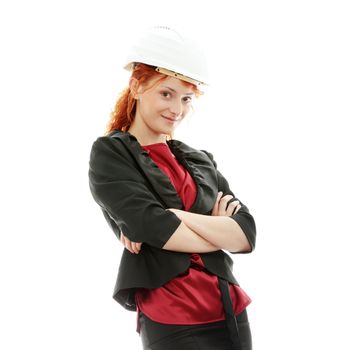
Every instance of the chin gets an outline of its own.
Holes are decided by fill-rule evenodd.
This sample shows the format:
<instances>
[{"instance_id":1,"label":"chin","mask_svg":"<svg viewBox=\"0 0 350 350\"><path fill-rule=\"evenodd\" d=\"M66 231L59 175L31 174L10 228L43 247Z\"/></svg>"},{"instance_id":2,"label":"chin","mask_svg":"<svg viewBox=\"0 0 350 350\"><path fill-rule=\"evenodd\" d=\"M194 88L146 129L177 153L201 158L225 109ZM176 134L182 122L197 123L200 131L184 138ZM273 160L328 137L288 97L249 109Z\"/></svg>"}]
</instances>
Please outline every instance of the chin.
<instances>
[{"instance_id":1,"label":"chin","mask_svg":"<svg viewBox=\"0 0 350 350\"><path fill-rule=\"evenodd\" d=\"M174 133L174 132L176 129L176 127L170 127L168 128L163 128L158 131L159 133L167 135Z\"/></svg>"}]
</instances>

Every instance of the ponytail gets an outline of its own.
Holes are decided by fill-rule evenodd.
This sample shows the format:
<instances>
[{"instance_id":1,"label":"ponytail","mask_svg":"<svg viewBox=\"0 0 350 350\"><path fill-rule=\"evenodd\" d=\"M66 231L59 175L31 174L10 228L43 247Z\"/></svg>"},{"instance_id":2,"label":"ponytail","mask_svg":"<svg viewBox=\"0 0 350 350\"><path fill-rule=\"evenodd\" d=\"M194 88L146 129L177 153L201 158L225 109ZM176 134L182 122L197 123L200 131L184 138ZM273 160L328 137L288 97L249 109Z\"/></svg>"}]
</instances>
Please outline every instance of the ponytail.
<instances>
[{"instance_id":1,"label":"ponytail","mask_svg":"<svg viewBox=\"0 0 350 350\"><path fill-rule=\"evenodd\" d=\"M114 109L111 114L110 119L107 125L106 135L113 130L117 129L123 131L127 131L130 127L135 116L136 108L136 101L133 97L129 87L122 91L115 105Z\"/></svg>"}]
</instances>

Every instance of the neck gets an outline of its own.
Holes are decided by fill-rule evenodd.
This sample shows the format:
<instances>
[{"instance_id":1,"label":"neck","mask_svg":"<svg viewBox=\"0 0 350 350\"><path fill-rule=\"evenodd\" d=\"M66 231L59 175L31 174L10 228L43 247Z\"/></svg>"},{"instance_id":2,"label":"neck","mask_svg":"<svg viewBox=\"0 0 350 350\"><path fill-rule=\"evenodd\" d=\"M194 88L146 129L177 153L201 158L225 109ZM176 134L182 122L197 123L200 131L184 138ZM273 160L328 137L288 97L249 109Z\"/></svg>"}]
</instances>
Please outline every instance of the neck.
<instances>
[{"instance_id":1,"label":"neck","mask_svg":"<svg viewBox=\"0 0 350 350\"><path fill-rule=\"evenodd\" d=\"M138 142L142 145L147 145L155 143L166 143L166 134L153 133L145 128L142 128L138 127L134 124L132 124L129 129L128 132L137 138Z\"/></svg>"}]
</instances>

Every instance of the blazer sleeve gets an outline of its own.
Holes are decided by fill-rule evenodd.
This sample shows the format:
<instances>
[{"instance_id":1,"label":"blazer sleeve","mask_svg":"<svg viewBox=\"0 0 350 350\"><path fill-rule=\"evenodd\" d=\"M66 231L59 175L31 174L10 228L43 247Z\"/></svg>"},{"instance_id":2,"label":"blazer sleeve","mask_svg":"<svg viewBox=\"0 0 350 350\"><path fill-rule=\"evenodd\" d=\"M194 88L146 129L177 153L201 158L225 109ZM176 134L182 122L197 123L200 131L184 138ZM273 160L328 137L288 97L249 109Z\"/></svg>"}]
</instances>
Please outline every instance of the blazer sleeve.
<instances>
[{"instance_id":1,"label":"blazer sleeve","mask_svg":"<svg viewBox=\"0 0 350 350\"><path fill-rule=\"evenodd\" d=\"M114 232L122 232L127 238L134 242L142 242L161 249L182 222L173 212L166 210L147 185L146 180L125 148L117 140L106 137L100 137L93 143L90 155L89 170L89 184L92 195L94 199L101 208L108 213L108 217L112 220L112 228ZM113 227L113 220L118 229Z\"/></svg>"},{"instance_id":2,"label":"blazer sleeve","mask_svg":"<svg viewBox=\"0 0 350 350\"><path fill-rule=\"evenodd\" d=\"M206 153L213 163L216 170L218 182L218 191L222 191L224 196L228 194L234 197L229 203L235 200L239 200L241 207L238 212L230 216L234 220L237 222L246 236L251 248L250 251L244 252L238 252L241 253L248 253L252 252L255 248L256 236L256 228L255 221L253 217L250 213L248 208L237 198L231 190L227 181L217 168L217 164L212 155L209 151L201 150ZM235 252L230 252L233 254Z\"/></svg>"}]
</instances>

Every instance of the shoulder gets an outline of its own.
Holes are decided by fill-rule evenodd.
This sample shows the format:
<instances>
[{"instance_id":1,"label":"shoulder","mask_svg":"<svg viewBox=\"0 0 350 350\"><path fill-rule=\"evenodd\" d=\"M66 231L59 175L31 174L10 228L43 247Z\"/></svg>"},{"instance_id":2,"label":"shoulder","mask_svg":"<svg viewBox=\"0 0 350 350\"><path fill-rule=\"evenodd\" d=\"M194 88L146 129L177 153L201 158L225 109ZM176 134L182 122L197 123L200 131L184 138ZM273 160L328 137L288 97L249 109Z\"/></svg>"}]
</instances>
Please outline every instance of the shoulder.
<instances>
[{"instance_id":1,"label":"shoulder","mask_svg":"<svg viewBox=\"0 0 350 350\"><path fill-rule=\"evenodd\" d=\"M135 163L132 154L131 149L126 140L124 140L125 137L121 132L117 134L109 134L104 136L100 136L95 139L92 144L90 154L90 169L109 169L110 171L114 171L122 169L123 167L127 168Z\"/></svg>"},{"instance_id":2,"label":"shoulder","mask_svg":"<svg viewBox=\"0 0 350 350\"><path fill-rule=\"evenodd\" d=\"M119 130L115 130L106 135L97 137L95 141L93 141L91 149L91 155L93 155L97 152L98 153L102 152L105 153L118 154L120 155L127 154L126 147L129 142L130 144L129 135Z\"/></svg>"},{"instance_id":3,"label":"shoulder","mask_svg":"<svg viewBox=\"0 0 350 350\"><path fill-rule=\"evenodd\" d=\"M120 141L123 137L122 132L118 131L114 130L116 131L113 131L108 134L102 136L98 136L93 143L92 147L98 147L104 145L110 145L118 143L117 139L118 140Z\"/></svg>"}]
</instances>

